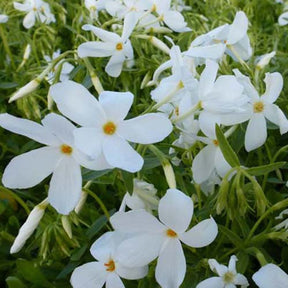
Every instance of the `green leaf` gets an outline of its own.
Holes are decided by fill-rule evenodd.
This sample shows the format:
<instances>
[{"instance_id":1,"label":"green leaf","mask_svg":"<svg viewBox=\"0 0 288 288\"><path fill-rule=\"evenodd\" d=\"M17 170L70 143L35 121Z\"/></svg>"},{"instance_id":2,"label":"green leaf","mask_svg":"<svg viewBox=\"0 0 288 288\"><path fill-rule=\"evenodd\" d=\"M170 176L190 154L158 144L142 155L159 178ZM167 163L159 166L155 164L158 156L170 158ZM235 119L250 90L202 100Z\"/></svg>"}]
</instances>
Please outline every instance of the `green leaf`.
<instances>
[{"instance_id":1,"label":"green leaf","mask_svg":"<svg viewBox=\"0 0 288 288\"><path fill-rule=\"evenodd\" d=\"M18 86L18 84L14 82L0 82L0 89L9 89L14 88Z\"/></svg>"},{"instance_id":2,"label":"green leaf","mask_svg":"<svg viewBox=\"0 0 288 288\"><path fill-rule=\"evenodd\" d=\"M224 226L220 225L218 225L219 230L221 234L225 235L236 247L241 247L242 243L243 245L243 240L235 233Z\"/></svg>"},{"instance_id":3,"label":"green leaf","mask_svg":"<svg viewBox=\"0 0 288 288\"><path fill-rule=\"evenodd\" d=\"M123 180L127 191L130 193L128 194L132 194L133 190L133 180L134 176L133 173L130 173L123 170L122 172L121 170Z\"/></svg>"},{"instance_id":4,"label":"green leaf","mask_svg":"<svg viewBox=\"0 0 288 288\"><path fill-rule=\"evenodd\" d=\"M285 162L276 162L271 164L263 165L256 167L251 167L246 169L246 170L250 175L255 176L263 175L267 173L271 172L278 169L282 167L287 163Z\"/></svg>"},{"instance_id":5,"label":"green leaf","mask_svg":"<svg viewBox=\"0 0 288 288\"><path fill-rule=\"evenodd\" d=\"M8 286L8 288L27 288L25 284L23 284L23 282L16 277L12 276L10 276L6 278L6 282Z\"/></svg>"},{"instance_id":6,"label":"green leaf","mask_svg":"<svg viewBox=\"0 0 288 288\"><path fill-rule=\"evenodd\" d=\"M90 239L92 239L105 225L108 221L107 217L103 215L104 216L99 217L92 225L86 233L86 236Z\"/></svg>"},{"instance_id":7,"label":"green leaf","mask_svg":"<svg viewBox=\"0 0 288 288\"><path fill-rule=\"evenodd\" d=\"M236 154L233 150L219 126L216 123L216 133L217 139L219 143L219 146L222 152L225 159L230 165L231 167L235 167L240 166L240 162Z\"/></svg>"}]
</instances>

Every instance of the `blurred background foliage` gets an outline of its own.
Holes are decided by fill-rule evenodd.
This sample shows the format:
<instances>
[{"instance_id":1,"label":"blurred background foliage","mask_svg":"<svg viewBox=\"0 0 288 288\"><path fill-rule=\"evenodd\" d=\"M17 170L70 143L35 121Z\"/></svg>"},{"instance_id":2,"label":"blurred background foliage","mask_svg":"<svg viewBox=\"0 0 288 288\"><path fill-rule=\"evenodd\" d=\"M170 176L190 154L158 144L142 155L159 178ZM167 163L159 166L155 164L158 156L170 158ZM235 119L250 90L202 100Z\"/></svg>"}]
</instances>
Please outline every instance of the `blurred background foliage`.
<instances>
[{"instance_id":1,"label":"blurred background foliage","mask_svg":"<svg viewBox=\"0 0 288 288\"><path fill-rule=\"evenodd\" d=\"M115 169L111 171L95 172L83 170L84 182L92 181L87 201L79 215L72 213L68 216L72 226L73 238L69 238L61 224L61 218L52 207L48 208L36 231L19 253L10 255L9 250L19 229L27 217L27 208L30 210L47 196L49 178L33 188L25 190L10 190L0 187L0 287L19 288L70 287L69 280L74 268L93 259L89 252L90 245L101 235L111 229L107 217L107 213L113 214L119 207L123 196L131 186L132 176L122 171ZM47 0L58 22L47 25L39 23L27 31L22 24L24 14L14 9L12 0L0 0L0 14L9 14L9 21L0 27L5 35L12 55L10 60L1 38L0 47L0 112L7 112L17 116L37 121L50 112L47 105L48 82L43 81L38 89L28 96L10 104L8 100L12 93L39 75L47 66L44 55L51 55L59 48L62 52L75 49L88 38L88 33L81 30L82 24L90 23L89 14L81 0ZM238 256L238 271L245 274L250 280L252 286L251 275L260 267L255 257L255 250L246 248L255 247L265 255L267 261L282 263L282 268L288 272L288 254L287 239L273 239L252 243L243 243L256 220L253 190L247 182L243 187L250 209L242 215L236 211L240 204L236 201L231 209L235 209L234 219L230 219L225 211L216 216L215 195L206 196L200 192L198 187L191 184L191 162L199 147L196 145L187 151L176 149L177 156L182 159L182 164L175 169L178 188L193 198L196 204L194 223L213 215L220 228L219 235L212 245L198 250L185 247L187 266L187 274L181 288L193 288L202 279L213 274L207 267L207 258L214 258L225 265L233 252ZM247 14L250 24L248 32L254 52L248 64L253 72L256 57L277 50L277 55L271 60L270 65L260 72L260 79L264 78L264 72L280 71L286 81L288 74L288 27L281 27L276 23L284 7L273 0L185 0L186 4L192 7L191 11L182 12L192 32L180 34L172 33L168 35L183 51L187 49L194 38L224 23L232 23L236 12L242 10ZM136 96L130 116L140 115L151 103L150 88L139 89L146 73L151 77L156 68L169 57L146 41L131 37L135 55L135 65L131 68L125 68L119 78L111 78L103 71L108 58L89 59L106 90L123 91L130 91ZM243 149L243 126L228 140L244 166L248 167L268 164L279 149L287 144L288 135L280 136L279 131L270 125L269 135L266 145L248 154ZM0 174L14 156L38 147L38 144L23 137L0 129ZM287 197L287 189L285 185L288 165L275 172L257 178L260 185L265 179L265 193L271 205ZM148 149L145 155L145 166L138 176L155 185L158 190L158 197L164 195L168 187L158 159ZM89 74L82 60L77 58L74 53L65 58L75 66L70 78L83 84L96 96ZM148 277L139 281L124 281L126 287L153 288L158 287L154 278L155 263L151 263ZM220 73L232 75L232 69L237 68L243 71L243 67L227 57L220 66ZM285 80L284 88L277 103L288 116L288 84ZM28 43L33 48L30 57L21 69L17 69L22 61L24 50ZM260 224L258 232L271 228L275 216L279 214L273 214ZM168 155L169 143L176 139L176 133L157 147ZM100 13L99 23L104 23L112 19L108 14ZM278 156L277 161L287 161L287 151ZM157 33L157 37L165 42L163 35ZM265 88L262 81L259 90L263 92ZM254 74L244 70L251 77L253 82ZM58 112L54 105L51 111ZM111 29L110 24L104 28Z\"/></svg>"}]
</instances>

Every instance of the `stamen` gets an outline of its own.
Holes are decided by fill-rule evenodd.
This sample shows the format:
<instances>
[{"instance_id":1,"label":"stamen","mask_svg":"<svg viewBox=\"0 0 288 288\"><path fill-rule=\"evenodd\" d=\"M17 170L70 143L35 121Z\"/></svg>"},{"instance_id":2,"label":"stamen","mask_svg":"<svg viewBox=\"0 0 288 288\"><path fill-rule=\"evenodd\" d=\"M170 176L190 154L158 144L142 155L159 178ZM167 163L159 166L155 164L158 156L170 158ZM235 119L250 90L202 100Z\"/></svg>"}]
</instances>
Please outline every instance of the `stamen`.
<instances>
[{"instance_id":1,"label":"stamen","mask_svg":"<svg viewBox=\"0 0 288 288\"><path fill-rule=\"evenodd\" d=\"M105 134L112 135L114 134L116 130L116 125L112 122L111 121L107 122L103 127L103 130Z\"/></svg>"},{"instance_id":2,"label":"stamen","mask_svg":"<svg viewBox=\"0 0 288 288\"><path fill-rule=\"evenodd\" d=\"M254 113L260 113L264 110L264 106L263 102L259 101L260 102L255 102L253 106L253 109Z\"/></svg>"},{"instance_id":3,"label":"stamen","mask_svg":"<svg viewBox=\"0 0 288 288\"><path fill-rule=\"evenodd\" d=\"M235 276L233 272L230 271L226 272L223 276L223 281L227 284L233 283L234 281Z\"/></svg>"},{"instance_id":4,"label":"stamen","mask_svg":"<svg viewBox=\"0 0 288 288\"><path fill-rule=\"evenodd\" d=\"M219 141L215 139L214 138L213 143L215 146L219 146Z\"/></svg>"},{"instance_id":5,"label":"stamen","mask_svg":"<svg viewBox=\"0 0 288 288\"><path fill-rule=\"evenodd\" d=\"M67 154L68 155L72 154L73 150L73 148L71 146L64 144L62 145L61 145L60 149L63 154Z\"/></svg>"},{"instance_id":6,"label":"stamen","mask_svg":"<svg viewBox=\"0 0 288 288\"><path fill-rule=\"evenodd\" d=\"M166 235L169 237L174 238L178 236L176 232L171 229L169 229L166 231Z\"/></svg>"},{"instance_id":7,"label":"stamen","mask_svg":"<svg viewBox=\"0 0 288 288\"><path fill-rule=\"evenodd\" d=\"M104 266L108 267L106 269L106 271L111 272L113 272L114 271L116 267L115 266L115 262L112 260L108 261L110 262L104 264Z\"/></svg>"},{"instance_id":8,"label":"stamen","mask_svg":"<svg viewBox=\"0 0 288 288\"><path fill-rule=\"evenodd\" d=\"M121 51L123 48L123 43L120 42L116 44L116 50Z\"/></svg>"}]
</instances>

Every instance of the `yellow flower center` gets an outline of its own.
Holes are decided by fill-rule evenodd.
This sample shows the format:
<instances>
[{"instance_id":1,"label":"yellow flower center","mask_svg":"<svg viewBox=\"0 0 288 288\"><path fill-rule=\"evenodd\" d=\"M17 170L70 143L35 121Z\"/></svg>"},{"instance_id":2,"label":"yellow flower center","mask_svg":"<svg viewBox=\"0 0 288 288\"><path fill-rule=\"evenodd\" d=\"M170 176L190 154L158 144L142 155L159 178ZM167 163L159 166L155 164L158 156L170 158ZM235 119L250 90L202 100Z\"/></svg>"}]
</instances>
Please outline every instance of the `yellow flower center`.
<instances>
[{"instance_id":1,"label":"yellow flower center","mask_svg":"<svg viewBox=\"0 0 288 288\"><path fill-rule=\"evenodd\" d=\"M108 261L110 262L104 264L104 266L108 267L106 269L106 271L111 272L113 272L115 269L115 262L112 260Z\"/></svg>"},{"instance_id":2,"label":"yellow flower center","mask_svg":"<svg viewBox=\"0 0 288 288\"><path fill-rule=\"evenodd\" d=\"M64 144L62 145L61 145L60 149L63 154L67 154L68 155L72 154L73 150L73 148L71 146Z\"/></svg>"},{"instance_id":3,"label":"yellow flower center","mask_svg":"<svg viewBox=\"0 0 288 288\"><path fill-rule=\"evenodd\" d=\"M169 230L166 230L166 235L169 237L173 238L177 237L177 233L171 229L167 229Z\"/></svg>"},{"instance_id":4,"label":"yellow flower center","mask_svg":"<svg viewBox=\"0 0 288 288\"><path fill-rule=\"evenodd\" d=\"M219 146L219 141L215 139L214 138L213 143L215 146Z\"/></svg>"},{"instance_id":5,"label":"yellow flower center","mask_svg":"<svg viewBox=\"0 0 288 288\"><path fill-rule=\"evenodd\" d=\"M114 134L116 130L116 125L112 122L111 121L107 122L103 127L103 130L105 134L109 135L113 135Z\"/></svg>"},{"instance_id":6,"label":"yellow flower center","mask_svg":"<svg viewBox=\"0 0 288 288\"><path fill-rule=\"evenodd\" d=\"M226 272L223 276L223 280L226 284L233 283L235 276L233 272L229 271L230 272Z\"/></svg>"},{"instance_id":7,"label":"yellow flower center","mask_svg":"<svg viewBox=\"0 0 288 288\"><path fill-rule=\"evenodd\" d=\"M120 42L116 44L116 50L121 51L123 48L123 43Z\"/></svg>"},{"instance_id":8,"label":"yellow flower center","mask_svg":"<svg viewBox=\"0 0 288 288\"><path fill-rule=\"evenodd\" d=\"M253 106L253 109L254 113L260 113L264 110L264 106L263 102L259 101L260 102L255 102Z\"/></svg>"},{"instance_id":9,"label":"yellow flower center","mask_svg":"<svg viewBox=\"0 0 288 288\"><path fill-rule=\"evenodd\" d=\"M178 88L180 89L184 88L184 84L181 79L178 84Z\"/></svg>"}]
</instances>

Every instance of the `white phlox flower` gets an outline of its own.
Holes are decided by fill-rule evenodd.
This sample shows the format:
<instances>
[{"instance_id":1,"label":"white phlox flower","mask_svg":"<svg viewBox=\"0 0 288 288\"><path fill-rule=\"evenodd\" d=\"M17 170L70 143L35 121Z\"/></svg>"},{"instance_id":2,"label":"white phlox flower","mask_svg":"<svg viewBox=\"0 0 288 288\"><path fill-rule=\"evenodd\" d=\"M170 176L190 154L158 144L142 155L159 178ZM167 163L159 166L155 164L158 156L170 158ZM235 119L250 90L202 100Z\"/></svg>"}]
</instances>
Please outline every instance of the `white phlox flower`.
<instances>
[{"instance_id":1,"label":"white phlox flower","mask_svg":"<svg viewBox=\"0 0 288 288\"><path fill-rule=\"evenodd\" d=\"M160 22L164 22L169 28L176 32L187 32L192 30L187 26L187 24L183 16L179 11L175 10L174 11L172 6L171 8L171 0L150 0L152 3L152 12L155 12L158 16Z\"/></svg>"},{"instance_id":2,"label":"white phlox flower","mask_svg":"<svg viewBox=\"0 0 288 288\"><path fill-rule=\"evenodd\" d=\"M0 24L3 23L9 22L8 21L9 17L8 16L4 14L0 14Z\"/></svg>"},{"instance_id":3,"label":"white phlox flower","mask_svg":"<svg viewBox=\"0 0 288 288\"><path fill-rule=\"evenodd\" d=\"M52 22L56 22L55 16L51 13L50 7L49 4L41 0L25 0L25 2L23 3L13 2L14 6L16 10L22 11L27 13L23 20L23 25L27 30L35 25L36 20L41 22L42 23L49 24Z\"/></svg>"},{"instance_id":4,"label":"white phlox flower","mask_svg":"<svg viewBox=\"0 0 288 288\"><path fill-rule=\"evenodd\" d=\"M287 11L283 13L279 16L278 20L278 24L281 26L284 26L288 24L288 11Z\"/></svg>"},{"instance_id":5,"label":"white phlox flower","mask_svg":"<svg viewBox=\"0 0 288 288\"><path fill-rule=\"evenodd\" d=\"M49 203L48 202L46 198L45 200L40 203L33 208L25 222L21 227L10 249L11 254L19 252L22 248L27 240L32 234L39 224L39 223L44 215L46 207L47 207Z\"/></svg>"},{"instance_id":6,"label":"white phlox flower","mask_svg":"<svg viewBox=\"0 0 288 288\"><path fill-rule=\"evenodd\" d=\"M53 84L55 77L55 73L60 66L61 68L60 76L59 80L61 81L65 81L69 79L69 75L74 68L75 67L71 64L67 62L60 61L57 65L54 66L53 71L50 71L46 77L47 82L51 85ZM53 52L53 53L52 57L45 55L44 54L44 59L49 63L53 60L60 56L61 52L59 48L57 51Z\"/></svg>"},{"instance_id":7,"label":"white phlox flower","mask_svg":"<svg viewBox=\"0 0 288 288\"><path fill-rule=\"evenodd\" d=\"M278 224L273 228L276 230L281 230L283 228L288 231L288 218L284 220ZM284 215L288 215L288 209L286 209L282 211L279 215L280 216L275 217L275 219L283 219L284 217Z\"/></svg>"},{"instance_id":8,"label":"white phlox flower","mask_svg":"<svg viewBox=\"0 0 288 288\"><path fill-rule=\"evenodd\" d=\"M248 97L242 93L244 89L242 85L238 83L236 77L232 75L221 75L216 79L219 66L215 61L210 60L206 60L206 66L201 75L198 87L198 102L201 109L199 117L199 126L203 133L207 135L213 135L215 131L215 124L220 122L221 116L226 114L242 112L244 105L248 103Z\"/></svg>"},{"instance_id":9,"label":"white phlox flower","mask_svg":"<svg viewBox=\"0 0 288 288\"><path fill-rule=\"evenodd\" d=\"M90 17L93 21L93 19L98 19L98 15L99 11L104 10L105 8L105 0L85 0L84 4L87 9L88 9L90 13Z\"/></svg>"},{"instance_id":10,"label":"white phlox flower","mask_svg":"<svg viewBox=\"0 0 288 288\"><path fill-rule=\"evenodd\" d=\"M265 54L259 57L258 56L256 67L258 69L262 69L266 67L264 66L267 66L272 58L276 55L276 51L272 51L272 52Z\"/></svg>"},{"instance_id":11,"label":"white phlox flower","mask_svg":"<svg viewBox=\"0 0 288 288\"><path fill-rule=\"evenodd\" d=\"M74 288L102 288L106 282L106 288L126 288L120 278L133 280L140 279L146 276L148 271L148 267L143 265L143 267L125 267L117 257L117 247L125 240L126 236L118 232L107 232L99 238L91 247L90 251L93 257L99 261L90 262L76 268L73 272L70 281L73 287Z\"/></svg>"},{"instance_id":12,"label":"white phlox flower","mask_svg":"<svg viewBox=\"0 0 288 288\"><path fill-rule=\"evenodd\" d=\"M200 222L191 229L187 231L193 214L193 204L192 199L177 189L168 189L166 194L159 202L158 212L160 221L154 216L144 210L133 210L125 213L118 212L112 216L110 220L115 230L129 233L130 237L119 245L117 252L118 258L122 263L128 267L140 267L149 263L158 257L156 268L156 279L162 288L178 288L183 281L186 270L186 262L181 243L182 242L191 247L199 248L207 246L216 238L218 231L217 225L212 217Z\"/></svg>"},{"instance_id":13,"label":"white phlox flower","mask_svg":"<svg viewBox=\"0 0 288 288\"><path fill-rule=\"evenodd\" d=\"M0 126L10 131L30 138L38 142L47 146L30 151L13 158L4 170L2 181L5 187L16 189L24 189L32 187L39 183L52 173L48 194L48 201L60 214L67 214L74 209L81 197L82 179L80 165L93 170L100 170L110 168L106 161L100 157L94 161L87 160L87 157L77 150L74 145L73 132L76 127L65 118L59 115L52 113L47 115L42 121L42 125L32 121L15 117L5 113L0 115Z\"/></svg>"},{"instance_id":14,"label":"white phlox flower","mask_svg":"<svg viewBox=\"0 0 288 288\"><path fill-rule=\"evenodd\" d=\"M204 58L217 59L221 59L224 53L224 52L231 56L235 61L243 60L247 60L251 57L252 53L252 49L250 43L247 33L248 27L248 19L246 15L242 10L236 13L234 20L232 24L225 24L221 26L214 29L206 34L201 35L196 38L191 44L190 48L186 54L187 56Z\"/></svg>"},{"instance_id":15,"label":"white phlox flower","mask_svg":"<svg viewBox=\"0 0 288 288\"><path fill-rule=\"evenodd\" d=\"M137 23L138 19L137 13L132 11L125 16L124 21L122 36L121 37L115 33L106 31L100 28L87 24L81 28L86 31L91 31L98 37L103 41L92 41L81 44L78 48L78 54L80 58L89 57L111 57L105 68L106 73L113 77L118 77L122 70L123 64L125 60L130 60L134 58L133 48L129 39L130 36Z\"/></svg>"},{"instance_id":16,"label":"white phlox flower","mask_svg":"<svg viewBox=\"0 0 288 288\"><path fill-rule=\"evenodd\" d=\"M261 146L265 143L267 136L267 130L266 119L279 126L281 135L288 131L288 120L280 108L274 103L279 96L283 86L283 79L281 74L277 72L271 73L266 73L264 81L266 85L266 90L264 94L260 96L255 87L251 84L250 79L242 74L237 69L233 71L237 77L237 81L244 87L244 93L250 98L244 110L240 113L231 114L221 117L221 123L225 125L231 125L249 120L245 136L245 148L248 152Z\"/></svg>"},{"instance_id":17,"label":"white phlox flower","mask_svg":"<svg viewBox=\"0 0 288 288\"><path fill-rule=\"evenodd\" d=\"M232 254L227 268L225 265L220 264L214 259L209 259L208 262L211 270L219 275L219 277L212 277L205 280L199 283L196 287L197 288L236 288L237 285L241 285L241 288L244 288L249 286L249 284L245 276L244 276L236 271L236 261L238 260L236 256Z\"/></svg>"},{"instance_id":18,"label":"white phlox flower","mask_svg":"<svg viewBox=\"0 0 288 288\"><path fill-rule=\"evenodd\" d=\"M124 197L120 206L119 211L121 211L125 212L125 209L127 205L131 210L138 209L144 209L149 212L153 210L157 210L158 206L159 200L156 194L157 193L157 189L155 188L153 184L150 184L142 180L135 178L134 177L133 182L133 191L132 195L131 195L127 192Z\"/></svg>"},{"instance_id":19,"label":"white phlox flower","mask_svg":"<svg viewBox=\"0 0 288 288\"><path fill-rule=\"evenodd\" d=\"M119 92L105 91L99 94L99 102L84 86L72 81L67 81L50 86L50 94L60 110L64 115L83 127L79 128L74 131L75 141L75 145L84 153L95 159L102 155L112 167L117 167L130 172L135 172L141 170L143 163L143 159L128 143L128 141L143 144L151 144L161 141L171 133L172 127L170 120L160 113L150 113L127 120L123 120L126 117L133 102L134 95L129 92Z\"/></svg>"},{"instance_id":20,"label":"white phlox flower","mask_svg":"<svg viewBox=\"0 0 288 288\"><path fill-rule=\"evenodd\" d=\"M223 177L225 176L227 172L232 168L225 159L219 145L215 132L207 135L209 137L197 137L197 139L201 141L207 145L196 155L192 163L192 168L193 178L196 183L200 184L206 181L211 177L215 177L215 171L218 176Z\"/></svg>"},{"instance_id":21,"label":"white phlox flower","mask_svg":"<svg viewBox=\"0 0 288 288\"><path fill-rule=\"evenodd\" d=\"M288 274L284 272L281 268L274 264L267 264L259 269L256 273L253 274L252 278L259 288L272 288L270 287L277 288L287 288L288 282Z\"/></svg>"}]
</instances>

